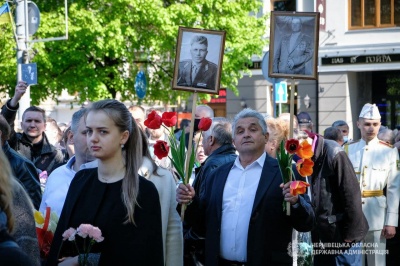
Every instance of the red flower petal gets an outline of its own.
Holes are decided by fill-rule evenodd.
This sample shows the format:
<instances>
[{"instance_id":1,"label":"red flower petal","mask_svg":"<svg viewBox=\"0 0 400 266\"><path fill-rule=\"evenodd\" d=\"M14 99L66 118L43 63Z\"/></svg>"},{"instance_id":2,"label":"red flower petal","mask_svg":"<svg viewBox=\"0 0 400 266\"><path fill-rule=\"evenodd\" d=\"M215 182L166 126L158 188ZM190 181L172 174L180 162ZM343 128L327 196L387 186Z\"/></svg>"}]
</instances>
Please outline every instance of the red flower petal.
<instances>
[{"instance_id":1,"label":"red flower petal","mask_svg":"<svg viewBox=\"0 0 400 266\"><path fill-rule=\"evenodd\" d=\"M204 118L201 118L198 126L199 130L203 131L207 131L211 126L212 122L212 119L207 117L202 117Z\"/></svg>"},{"instance_id":2,"label":"red flower petal","mask_svg":"<svg viewBox=\"0 0 400 266\"><path fill-rule=\"evenodd\" d=\"M161 140L157 140L155 144L154 145L154 154L161 160L163 158L168 156L169 151L170 147L169 147L167 142Z\"/></svg>"},{"instance_id":3,"label":"red flower petal","mask_svg":"<svg viewBox=\"0 0 400 266\"><path fill-rule=\"evenodd\" d=\"M290 154L295 154L300 148L300 144L298 140L296 139L290 139L285 142L285 147L286 151Z\"/></svg>"},{"instance_id":4,"label":"red flower petal","mask_svg":"<svg viewBox=\"0 0 400 266\"><path fill-rule=\"evenodd\" d=\"M172 127L176 125L177 121L177 113L175 112L164 112L162 115L162 122L168 127Z\"/></svg>"},{"instance_id":5,"label":"red flower petal","mask_svg":"<svg viewBox=\"0 0 400 266\"><path fill-rule=\"evenodd\" d=\"M152 129L158 129L161 127L162 123L162 119L160 115L159 116L155 110L153 110L148 116L146 120L144 121L144 125L149 128Z\"/></svg>"}]
</instances>

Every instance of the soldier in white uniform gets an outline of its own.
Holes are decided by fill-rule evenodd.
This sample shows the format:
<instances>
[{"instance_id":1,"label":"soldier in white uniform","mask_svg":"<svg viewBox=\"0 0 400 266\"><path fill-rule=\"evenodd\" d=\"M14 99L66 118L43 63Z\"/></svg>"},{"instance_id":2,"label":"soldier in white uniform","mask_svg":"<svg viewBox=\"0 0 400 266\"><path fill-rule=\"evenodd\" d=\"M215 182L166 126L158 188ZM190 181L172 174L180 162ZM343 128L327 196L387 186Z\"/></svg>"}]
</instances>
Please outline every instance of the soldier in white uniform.
<instances>
[{"instance_id":1,"label":"soldier in white uniform","mask_svg":"<svg viewBox=\"0 0 400 266\"><path fill-rule=\"evenodd\" d=\"M357 125L361 132L362 139L345 145L345 149L352 163L360 184L362 199L362 209L369 225L369 230L364 242L365 252L367 256L368 266L380 266L385 265L386 240L394 237L395 233L395 229L398 225L398 215L400 188L399 154L391 145L377 139L377 134L381 124L381 117L378 109L375 104L364 104ZM386 186L386 198L383 191ZM363 257L363 266L365 263L365 254Z\"/></svg>"}]
</instances>

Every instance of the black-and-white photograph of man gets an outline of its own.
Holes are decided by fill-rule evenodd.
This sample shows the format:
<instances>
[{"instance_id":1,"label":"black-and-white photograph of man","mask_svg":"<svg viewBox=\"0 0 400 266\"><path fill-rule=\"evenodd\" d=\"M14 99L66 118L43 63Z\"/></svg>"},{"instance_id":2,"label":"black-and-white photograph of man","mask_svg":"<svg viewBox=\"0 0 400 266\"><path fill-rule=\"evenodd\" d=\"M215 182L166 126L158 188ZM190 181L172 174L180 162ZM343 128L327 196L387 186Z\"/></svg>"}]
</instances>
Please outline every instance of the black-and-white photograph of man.
<instances>
[{"instance_id":1,"label":"black-and-white photograph of man","mask_svg":"<svg viewBox=\"0 0 400 266\"><path fill-rule=\"evenodd\" d=\"M289 16L277 16L275 20L274 44L273 59L273 73L303 75L313 75L314 71L313 61L314 53L314 47L315 17Z\"/></svg>"},{"instance_id":2,"label":"black-and-white photograph of man","mask_svg":"<svg viewBox=\"0 0 400 266\"><path fill-rule=\"evenodd\" d=\"M182 36L182 42L177 81L177 85L182 86L215 90L217 79L220 55L219 55L222 38L220 35L203 34L191 32L184 32ZM209 48L213 47L213 49Z\"/></svg>"}]
</instances>

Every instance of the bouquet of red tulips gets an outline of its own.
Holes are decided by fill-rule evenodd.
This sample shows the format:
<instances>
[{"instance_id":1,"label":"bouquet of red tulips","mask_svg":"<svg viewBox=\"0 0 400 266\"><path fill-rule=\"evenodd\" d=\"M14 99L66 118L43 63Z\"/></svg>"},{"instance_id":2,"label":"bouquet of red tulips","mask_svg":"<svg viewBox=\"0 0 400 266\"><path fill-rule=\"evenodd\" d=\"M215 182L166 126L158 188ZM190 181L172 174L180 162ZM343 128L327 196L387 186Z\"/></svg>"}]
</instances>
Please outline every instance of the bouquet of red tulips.
<instances>
[{"instance_id":1,"label":"bouquet of red tulips","mask_svg":"<svg viewBox=\"0 0 400 266\"><path fill-rule=\"evenodd\" d=\"M179 141L175 138L174 131L174 127L177 121L177 112L164 112L162 116L158 115L156 111L153 110L148 116L144 123L148 128L153 129L159 129L162 125L169 131L168 138L169 143L162 140L158 140L154 146L154 154L160 159L168 156L181 179L181 181L186 185L188 181L192 172L195 160L195 153L194 148L189 156L186 151L185 138L185 134L181 134ZM212 121L210 118L202 118L199 123L198 127L201 131L205 131L209 129L211 125ZM189 167L186 172L185 165L186 160L189 160Z\"/></svg>"}]
</instances>

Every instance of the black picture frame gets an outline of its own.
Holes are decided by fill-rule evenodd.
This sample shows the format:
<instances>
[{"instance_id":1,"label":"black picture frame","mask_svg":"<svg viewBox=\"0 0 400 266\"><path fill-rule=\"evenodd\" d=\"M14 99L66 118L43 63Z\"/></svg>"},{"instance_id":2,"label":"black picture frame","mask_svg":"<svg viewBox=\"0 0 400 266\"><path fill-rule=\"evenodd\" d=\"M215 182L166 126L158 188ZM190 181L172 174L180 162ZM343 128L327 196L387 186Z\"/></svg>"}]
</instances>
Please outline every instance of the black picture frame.
<instances>
[{"instance_id":1,"label":"black picture frame","mask_svg":"<svg viewBox=\"0 0 400 266\"><path fill-rule=\"evenodd\" d=\"M273 11L272 10L270 24L269 66L268 76L275 78L302 79L317 79L319 32L319 12L295 12Z\"/></svg>"},{"instance_id":2,"label":"black picture frame","mask_svg":"<svg viewBox=\"0 0 400 266\"><path fill-rule=\"evenodd\" d=\"M223 58L225 43L225 31L209 30L195 28L179 27L174 70L173 82L172 87L176 90L181 90L195 92L202 92L212 94L218 94L220 87L220 83ZM205 47L206 52L203 51Z\"/></svg>"}]
</instances>

